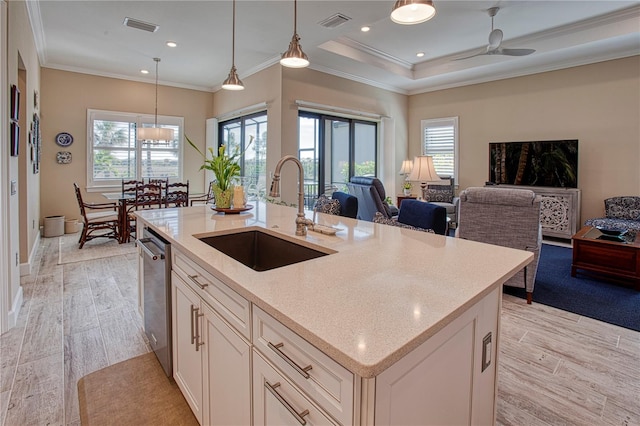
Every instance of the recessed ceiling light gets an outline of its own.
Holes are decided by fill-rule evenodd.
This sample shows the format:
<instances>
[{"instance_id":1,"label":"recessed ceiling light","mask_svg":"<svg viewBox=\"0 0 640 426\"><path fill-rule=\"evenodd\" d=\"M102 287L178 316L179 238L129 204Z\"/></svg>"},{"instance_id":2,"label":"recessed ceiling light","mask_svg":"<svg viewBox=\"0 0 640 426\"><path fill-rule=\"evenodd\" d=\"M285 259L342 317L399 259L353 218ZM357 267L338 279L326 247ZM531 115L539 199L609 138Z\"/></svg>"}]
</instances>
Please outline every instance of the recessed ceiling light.
<instances>
[{"instance_id":1,"label":"recessed ceiling light","mask_svg":"<svg viewBox=\"0 0 640 426\"><path fill-rule=\"evenodd\" d=\"M361 31L363 32L367 32L370 31L370 27L368 26L363 26L362 28L361 26Z\"/></svg>"},{"instance_id":2,"label":"recessed ceiling light","mask_svg":"<svg viewBox=\"0 0 640 426\"><path fill-rule=\"evenodd\" d=\"M149 71L145 69L143 69L139 71L143 74L149 74Z\"/></svg>"},{"instance_id":3,"label":"recessed ceiling light","mask_svg":"<svg viewBox=\"0 0 640 426\"><path fill-rule=\"evenodd\" d=\"M419 52L415 55L418 57L422 57L426 54L423 52Z\"/></svg>"},{"instance_id":4,"label":"recessed ceiling light","mask_svg":"<svg viewBox=\"0 0 640 426\"><path fill-rule=\"evenodd\" d=\"M169 47L177 47L177 43L174 41L167 41L166 44Z\"/></svg>"}]
</instances>

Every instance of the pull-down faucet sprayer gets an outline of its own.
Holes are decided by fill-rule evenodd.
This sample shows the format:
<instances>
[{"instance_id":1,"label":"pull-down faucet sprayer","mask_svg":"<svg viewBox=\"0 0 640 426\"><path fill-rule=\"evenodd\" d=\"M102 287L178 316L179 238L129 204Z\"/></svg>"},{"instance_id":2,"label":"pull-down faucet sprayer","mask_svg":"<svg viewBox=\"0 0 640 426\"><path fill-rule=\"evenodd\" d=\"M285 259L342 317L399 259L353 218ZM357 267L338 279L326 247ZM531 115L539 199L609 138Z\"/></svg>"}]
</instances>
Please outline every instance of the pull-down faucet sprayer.
<instances>
[{"instance_id":1,"label":"pull-down faucet sprayer","mask_svg":"<svg viewBox=\"0 0 640 426\"><path fill-rule=\"evenodd\" d=\"M304 172L302 163L295 157L291 155L286 155L280 159L276 166L269 194L272 197L280 197L280 179L281 169L284 163L288 161L294 161L298 167L298 178L299 182L298 199L298 213L295 221L296 225L296 235L301 236L305 236L307 233L307 226L313 226L313 221L305 218L304 209Z\"/></svg>"}]
</instances>

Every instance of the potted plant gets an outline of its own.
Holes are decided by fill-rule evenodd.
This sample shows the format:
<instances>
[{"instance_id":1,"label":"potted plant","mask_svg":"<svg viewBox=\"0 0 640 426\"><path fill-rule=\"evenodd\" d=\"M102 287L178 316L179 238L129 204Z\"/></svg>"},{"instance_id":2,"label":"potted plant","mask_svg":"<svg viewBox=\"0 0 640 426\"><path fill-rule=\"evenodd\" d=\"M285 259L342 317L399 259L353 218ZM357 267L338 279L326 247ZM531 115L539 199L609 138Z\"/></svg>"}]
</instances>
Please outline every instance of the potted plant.
<instances>
[{"instance_id":1,"label":"potted plant","mask_svg":"<svg viewBox=\"0 0 640 426\"><path fill-rule=\"evenodd\" d=\"M230 208L233 195L233 180L240 175L241 169L238 160L243 154L237 151L231 155L227 154L225 145L221 145L218 150L218 154L216 156L212 147L208 148L211 158L209 158L185 135L187 142L203 157L204 161L199 170L206 169L212 171L215 177L215 181L213 185L213 189L216 207L221 208ZM248 147L253 142L253 136L250 136Z\"/></svg>"},{"instance_id":2,"label":"potted plant","mask_svg":"<svg viewBox=\"0 0 640 426\"><path fill-rule=\"evenodd\" d=\"M410 181L405 181L403 184L403 191L405 196L409 196L411 193L412 185Z\"/></svg>"}]
</instances>

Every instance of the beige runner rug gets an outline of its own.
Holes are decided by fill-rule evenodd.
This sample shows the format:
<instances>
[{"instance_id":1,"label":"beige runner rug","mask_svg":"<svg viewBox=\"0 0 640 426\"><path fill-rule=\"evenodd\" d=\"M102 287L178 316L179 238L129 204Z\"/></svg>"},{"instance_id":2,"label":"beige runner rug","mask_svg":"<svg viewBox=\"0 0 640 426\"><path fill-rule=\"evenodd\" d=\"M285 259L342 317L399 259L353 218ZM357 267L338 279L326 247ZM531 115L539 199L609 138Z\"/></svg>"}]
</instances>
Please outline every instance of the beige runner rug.
<instances>
[{"instance_id":1,"label":"beige runner rug","mask_svg":"<svg viewBox=\"0 0 640 426\"><path fill-rule=\"evenodd\" d=\"M94 239L86 242L82 249L78 249L78 241L80 233L66 234L59 237L59 259L58 264L63 264L86 261L96 259L113 256L134 253L136 249L134 242L119 244L115 239L101 238Z\"/></svg>"},{"instance_id":2,"label":"beige runner rug","mask_svg":"<svg viewBox=\"0 0 640 426\"><path fill-rule=\"evenodd\" d=\"M199 425L176 384L167 378L154 353L151 352L108 367L85 376L78 381L78 394L81 424L85 426L90 425Z\"/></svg>"}]
</instances>

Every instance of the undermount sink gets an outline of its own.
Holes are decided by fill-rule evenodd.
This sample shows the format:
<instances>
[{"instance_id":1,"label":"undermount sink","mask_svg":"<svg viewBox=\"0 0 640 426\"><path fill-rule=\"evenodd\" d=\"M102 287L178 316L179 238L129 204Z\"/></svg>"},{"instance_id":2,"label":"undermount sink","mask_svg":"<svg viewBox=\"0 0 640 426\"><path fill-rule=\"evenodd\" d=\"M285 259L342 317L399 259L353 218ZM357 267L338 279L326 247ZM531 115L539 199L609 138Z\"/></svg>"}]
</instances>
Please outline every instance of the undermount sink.
<instances>
[{"instance_id":1,"label":"undermount sink","mask_svg":"<svg viewBox=\"0 0 640 426\"><path fill-rule=\"evenodd\" d=\"M324 252L300 244L280 238L259 230L245 231L220 235L196 237L201 241L249 267L257 271L265 271L321 257L333 253L333 251Z\"/></svg>"}]
</instances>

